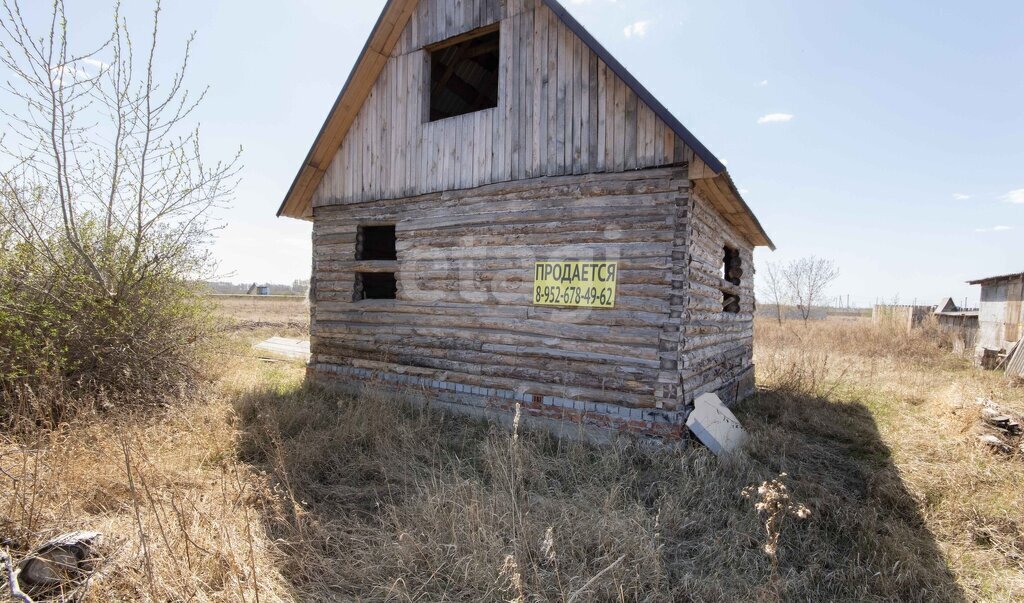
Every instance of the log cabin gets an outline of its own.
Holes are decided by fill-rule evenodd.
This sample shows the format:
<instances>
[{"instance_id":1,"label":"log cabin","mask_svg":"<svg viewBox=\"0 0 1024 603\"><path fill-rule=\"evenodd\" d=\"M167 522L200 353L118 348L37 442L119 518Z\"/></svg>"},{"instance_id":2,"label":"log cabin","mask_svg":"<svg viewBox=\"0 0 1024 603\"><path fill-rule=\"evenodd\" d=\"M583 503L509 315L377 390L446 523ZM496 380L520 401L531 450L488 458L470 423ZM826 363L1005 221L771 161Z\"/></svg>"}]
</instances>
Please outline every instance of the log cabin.
<instances>
[{"instance_id":1,"label":"log cabin","mask_svg":"<svg viewBox=\"0 0 1024 603\"><path fill-rule=\"evenodd\" d=\"M627 431L649 439L679 441L695 396L712 391L731 404L753 392L752 327L754 308L753 249L773 245L722 164L555 0L389 0L283 202L277 215L313 221L310 379L417 388L433 406L483 417L506 418L517 408L534 423L566 433L573 429L601 437Z\"/></svg>"}]
</instances>

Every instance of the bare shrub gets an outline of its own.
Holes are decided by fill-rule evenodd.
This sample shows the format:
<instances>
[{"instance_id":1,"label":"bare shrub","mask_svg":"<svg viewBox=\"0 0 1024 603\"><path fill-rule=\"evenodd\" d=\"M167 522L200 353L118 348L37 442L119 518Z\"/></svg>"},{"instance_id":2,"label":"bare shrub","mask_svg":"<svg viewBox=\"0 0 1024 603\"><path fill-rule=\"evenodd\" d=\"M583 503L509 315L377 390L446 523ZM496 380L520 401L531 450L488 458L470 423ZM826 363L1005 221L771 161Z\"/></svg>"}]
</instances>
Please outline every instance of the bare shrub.
<instances>
[{"instance_id":1,"label":"bare shrub","mask_svg":"<svg viewBox=\"0 0 1024 603\"><path fill-rule=\"evenodd\" d=\"M823 301L827 288L839 275L838 267L830 260L811 256L796 260L788 264L782 271L781 277L784 282L789 299L795 304L804 322L808 321L815 306Z\"/></svg>"},{"instance_id":2,"label":"bare shrub","mask_svg":"<svg viewBox=\"0 0 1024 603\"><path fill-rule=\"evenodd\" d=\"M186 44L180 68L164 77L156 69L159 2L155 9L148 45L137 48L126 24L115 10L110 36L87 50L72 49L71 29L61 0L56 1L46 23L29 24L18 0L3 0L0 18L0 62L11 75L4 89L20 109L7 114L6 135L0 143L6 166L0 177L0 332L6 334L0 346L0 421L9 423L28 407L16 400L44 388L51 392L124 403L164 401L195 379L197 353L207 334L209 310L192 284L211 269L205 246L213 227L209 211L226 202L234 190L237 162L207 164L201 156L198 132L188 123L204 93L191 94L183 84L192 40ZM56 403L50 408L33 407L31 420L54 425L65 418L69 407Z\"/></svg>"},{"instance_id":3,"label":"bare shrub","mask_svg":"<svg viewBox=\"0 0 1024 603\"><path fill-rule=\"evenodd\" d=\"M802 504L793 502L790 492L782 480L787 474L782 472L777 478L763 482L758 486L749 486L742 491L742 497L755 500L754 507L763 520L766 534L766 541L763 547L764 552L771 558L773 578L778 571L779 543L786 518L791 517L802 519L810 518L811 513L809 508Z\"/></svg>"},{"instance_id":4,"label":"bare shrub","mask_svg":"<svg viewBox=\"0 0 1024 603\"><path fill-rule=\"evenodd\" d=\"M774 305L777 323L781 324L783 320L783 307L790 301L790 297L784 275L785 270L782 266L769 262L764 272L759 279L760 286L759 287L759 299Z\"/></svg>"}]
</instances>

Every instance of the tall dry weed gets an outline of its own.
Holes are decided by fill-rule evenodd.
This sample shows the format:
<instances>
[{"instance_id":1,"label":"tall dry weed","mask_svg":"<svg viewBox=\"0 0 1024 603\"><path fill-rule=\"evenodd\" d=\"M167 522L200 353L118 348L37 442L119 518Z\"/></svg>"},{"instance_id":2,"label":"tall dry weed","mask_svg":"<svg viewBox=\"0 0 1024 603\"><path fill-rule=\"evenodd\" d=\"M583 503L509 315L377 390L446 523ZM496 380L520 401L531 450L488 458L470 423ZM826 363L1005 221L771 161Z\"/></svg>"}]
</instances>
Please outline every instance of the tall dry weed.
<instances>
[{"instance_id":1,"label":"tall dry weed","mask_svg":"<svg viewBox=\"0 0 1024 603\"><path fill-rule=\"evenodd\" d=\"M858 408L795 396L764 396L739 409L754 434L748 451L720 460L703 450L645 450L625 440L604 448L553 439L542 433L510 430L422 409L374 384L361 390L341 392L312 387L254 390L243 396L238 409L244 458L267 472L285 504L267 520L270 534L286 554L282 572L293 578L296 591L310 601L361 597L367 600L710 600L830 597L868 599L895 594L910 600L956 600L957 590L914 510L913 498L903 489L868 414ZM795 523L779 532L775 561L763 553L764 524L743 500L742 491L748 484L768 481L783 471L790 475L792 496L820 512L808 522ZM851 566L845 562L852 551L871 549L873 556ZM912 571L902 568L912 558Z\"/></svg>"},{"instance_id":2,"label":"tall dry weed","mask_svg":"<svg viewBox=\"0 0 1024 603\"><path fill-rule=\"evenodd\" d=\"M263 533L259 519L261 507L274 498L250 468L232 461L231 436L223 417L196 405L186 406L183 413L153 421L141 417L82 421L31 438L0 439L0 467L4 484L0 492L0 537L17 559L56 534L83 529L94 530L104 534L98 571L81 589L63 594L64 600L104 601L121 600L158 601L181 600L235 601L278 600L289 597L287 584L274 569L279 554ZM210 425L221 425L220 430L209 430Z\"/></svg>"}]
</instances>

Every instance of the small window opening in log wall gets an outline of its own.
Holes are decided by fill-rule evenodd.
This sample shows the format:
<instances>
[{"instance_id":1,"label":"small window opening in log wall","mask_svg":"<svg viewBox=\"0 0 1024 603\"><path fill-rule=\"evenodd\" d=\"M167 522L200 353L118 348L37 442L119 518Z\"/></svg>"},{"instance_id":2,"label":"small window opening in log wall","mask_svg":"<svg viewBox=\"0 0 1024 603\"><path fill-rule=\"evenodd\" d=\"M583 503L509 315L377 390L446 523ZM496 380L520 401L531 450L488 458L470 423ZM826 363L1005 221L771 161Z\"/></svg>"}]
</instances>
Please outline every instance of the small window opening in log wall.
<instances>
[{"instance_id":1,"label":"small window opening in log wall","mask_svg":"<svg viewBox=\"0 0 1024 603\"><path fill-rule=\"evenodd\" d=\"M723 312L730 313L740 313L740 299L738 288L742 281L743 270L739 250L725 245L723 249L722 277L723 279Z\"/></svg>"},{"instance_id":2,"label":"small window opening in log wall","mask_svg":"<svg viewBox=\"0 0 1024 603\"><path fill-rule=\"evenodd\" d=\"M497 107L499 86L500 36L498 31L494 30L452 43L446 42L429 50L430 85L429 108L429 121L435 121Z\"/></svg>"},{"instance_id":3,"label":"small window opening in log wall","mask_svg":"<svg viewBox=\"0 0 1024 603\"><path fill-rule=\"evenodd\" d=\"M375 226L358 226L356 242L356 259L361 261L392 260L397 260L396 243L396 234L395 225L379 225Z\"/></svg>"},{"instance_id":4,"label":"small window opening in log wall","mask_svg":"<svg viewBox=\"0 0 1024 603\"><path fill-rule=\"evenodd\" d=\"M356 274L354 300L358 301L370 299L396 299L397 293L397 283L395 273L391 272L361 272Z\"/></svg>"}]
</instances>

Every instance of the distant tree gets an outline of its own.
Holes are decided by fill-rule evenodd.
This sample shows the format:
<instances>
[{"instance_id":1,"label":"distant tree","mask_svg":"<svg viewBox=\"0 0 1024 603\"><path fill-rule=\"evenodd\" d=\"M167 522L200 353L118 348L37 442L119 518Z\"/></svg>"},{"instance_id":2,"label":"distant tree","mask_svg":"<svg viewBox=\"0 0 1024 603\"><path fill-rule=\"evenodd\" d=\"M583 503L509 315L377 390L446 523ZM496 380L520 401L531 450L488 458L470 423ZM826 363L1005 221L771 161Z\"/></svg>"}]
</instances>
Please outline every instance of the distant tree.
<instances>
[{"instance_id":1,"label":"distant tree","mask_svg":"<svg viewBox=\"0 0 1024 603\"><path fill-rule=\"evenodd\" d=\"M198 281L212 268L206 245L214 228L210 211L225 204L233 194L238 174L238 155L225 162L206 163L201 153L199 131L190 121L206 90L196 94L184 87L185 73L190 60L192 37L186 42L179 67L165 73L156 67L160 5L157 1L147 36L132 36L116 5L109 35L87 50L72 49L82 33L71 31L63 0L54 0L45 22L33 23L17 0L0 0L0 64L5 68L6 122L0 144L0 330L6 341L0 352L0 395L45 373L77 386L91 386L106 392L168 389L194 371L194 349L202 334Z\"/></svg>"},{"instance_id":2,"label":"distant tree","mask_svg":"<svg viewBox=\"0 0 1024 603\"><path fill-rule=\"evenodd\" d=\"M811 256L792 261L785 267L782 274L789 296L796 305L803 320L808 321L815 305L820 303L824 299L827 288L839 275L838 267L830 260Z\"/></svg>"},{"instance_id":3,"label":"distant tree","mask_svg":"<svg viewBox=\"0 0 1024 603\"><path fill-rule=\"evenodd\" d=\"M768 263L765 268L764 275L761 279L761 295L767 300L775 306L777 320L781 325L783 316L783 307L787 302L787 284L784 275L784 268L774 263Z\"/></svg>"}]
</instances>

